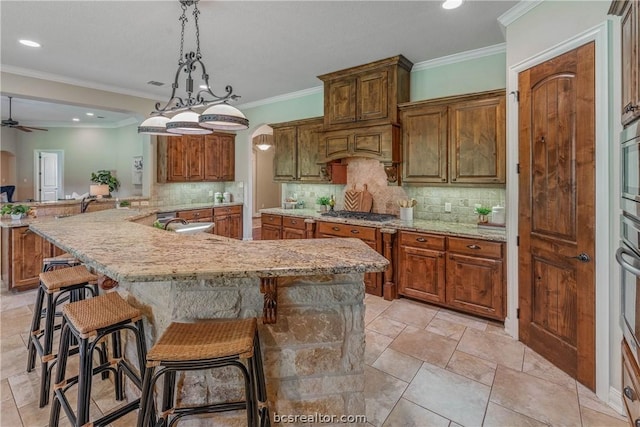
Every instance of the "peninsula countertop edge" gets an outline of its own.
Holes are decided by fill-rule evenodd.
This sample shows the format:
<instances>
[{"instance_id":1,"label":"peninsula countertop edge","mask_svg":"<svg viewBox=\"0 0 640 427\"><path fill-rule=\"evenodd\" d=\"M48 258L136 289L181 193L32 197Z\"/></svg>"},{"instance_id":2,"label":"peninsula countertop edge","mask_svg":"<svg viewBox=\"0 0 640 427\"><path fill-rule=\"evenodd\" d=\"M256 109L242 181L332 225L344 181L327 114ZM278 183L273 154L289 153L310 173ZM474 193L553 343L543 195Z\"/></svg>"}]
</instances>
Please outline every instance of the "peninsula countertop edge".
<instances>
[{"instance_id":1,"label":"peninsula countertop edge","mask_svg":"<svg viewBox=\"0 0 640 427\"><path fill-rule=\"evenodd\" d=\"M183 235L132 222L154 215L158 209L135 210L106 210L61 218L47 217L29 221L29 229L99 272L117 281L136 282L183 281L221 278L304 276L330 274L381 272L387 268L389 261L357 238L240 241L206 233Z\"/></svg>"}]
</instances>

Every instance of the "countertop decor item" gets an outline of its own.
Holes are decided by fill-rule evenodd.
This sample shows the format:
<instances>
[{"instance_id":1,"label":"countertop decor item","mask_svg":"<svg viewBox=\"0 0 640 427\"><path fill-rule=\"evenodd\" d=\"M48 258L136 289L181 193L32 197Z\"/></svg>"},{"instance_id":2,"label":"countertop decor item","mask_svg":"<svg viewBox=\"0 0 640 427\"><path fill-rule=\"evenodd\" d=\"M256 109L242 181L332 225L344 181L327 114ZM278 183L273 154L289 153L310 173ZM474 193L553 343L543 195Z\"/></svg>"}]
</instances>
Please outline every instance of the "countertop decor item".
<instances>
[{"instance_id":1,"label":"countertop decor item","mask_svg":"<svg viewBox=\"0 0 640 427\"><path fill-rule=\"evenodd\" d=\"M120 185L120 181L116 177L112 175L111 171L107 170L99 170L96 172L92 172L90 180L94 183L101 185L107 185L109 191L107 194L101 193L97 193L98 189L94 189L93 194L90 189L90 195L93 196L107 195L113 191L117 191Z\"/></svg>"},{"instance_id":2,"label":"countertop decor item","mask_svg":"<svg viewBox=\"0 0 640 427\"><path fill-rule=\"evenodd\" d=\"M18 220L20 219L29 212L30 208L29 206L18 204L16 205L12 204L8 204L3 206L0 212L3 215L9 214L13 220Z\"/></svg>"},{"instance_id":3,"label":"countertop decor item","mask_svg":"<svg viewBox=\"0 0 640 427\"><path fill-rule=\"evenodd\" d=\"M230 100L236 100L240 96L233 94L232 85L225 86L225 95L219 96L212 92L205 66L202 60L202 54L200 48L198 16L200 12L198 8L198 0L179 0L182 11L180 18L181 26L181 35L178 67L176 72L171 95L166 104L162 107L160 102L156 103L152 116L142 122L138 129L138 133L147 134L165 135L178 134L207 134L212 133L212 129L225 130L238 130L247 129L249 124L248 120L240 110L226 103ZM195 26L195 36L196 52L191 51L185 54L184 49L185 24L188 20L186 14L187 9L193 5L193 19ZM178 79L182 72L187 74L185 85L186 96L180 96L175 90L179 88ZM194 82L192 74L201 75L201 80ZM200 115L192 109L208 108ZM164 114L176 114L170 119ZM199 88L194 97L194 88Z\"/></svg>"},{"instance_id":4,"label":"countertop decor item","mask_svg":"<svg viewBox=\"0 0 640 427\"><path fill-rule=\"evenodd\" d=\"M483 206L479 206L475 208L475 212L479 215L478 222L481 223L487 223L488 221L487 215L491 213L492 212L491 208Z\"/></svg>"},{"instance_id":5,"label":"countertop decor item","mask_svg":"<svg viewBox=\"0 0 640 427\"><path fill-rule=\"evenodd\" d=\"M316 202L320 207L320 211L322 212L326 212L328 208L328 206L330 202L330 198L327 196L321 196L317 198Z\"/></svg>"}]
</instances>

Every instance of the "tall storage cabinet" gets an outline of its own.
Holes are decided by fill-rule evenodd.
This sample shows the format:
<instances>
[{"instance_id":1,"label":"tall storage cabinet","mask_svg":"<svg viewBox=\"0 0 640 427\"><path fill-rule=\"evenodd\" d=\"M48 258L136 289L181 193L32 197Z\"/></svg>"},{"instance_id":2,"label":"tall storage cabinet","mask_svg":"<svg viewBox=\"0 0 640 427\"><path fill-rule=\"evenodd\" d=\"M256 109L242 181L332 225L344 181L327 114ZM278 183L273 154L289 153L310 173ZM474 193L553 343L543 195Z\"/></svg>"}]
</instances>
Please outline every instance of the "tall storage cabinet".
<instances>
[{"instance_id":1,"label":"tall storage cabinet","mask_svg":"<svg viewBox=\"0 0 640 427\"><path fill-rule=\"evenodd\" d=\"M613 1L609 10L610 14L621 16L621 57L622 61L621 76L622 85L621 102L621 108L622 124L626 125L640 118L640 6L640 0L622 0L620 1Z\"/></svg>"}]
</instances>

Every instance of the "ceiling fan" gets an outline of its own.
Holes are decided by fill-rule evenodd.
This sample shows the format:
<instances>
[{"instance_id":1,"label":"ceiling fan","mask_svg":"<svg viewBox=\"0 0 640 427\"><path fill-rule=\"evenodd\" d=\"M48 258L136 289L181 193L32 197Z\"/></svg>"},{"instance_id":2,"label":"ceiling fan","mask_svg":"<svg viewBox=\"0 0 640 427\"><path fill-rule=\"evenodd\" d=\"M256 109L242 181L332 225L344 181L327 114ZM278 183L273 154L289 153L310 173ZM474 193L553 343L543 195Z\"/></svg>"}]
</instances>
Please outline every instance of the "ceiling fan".
<instances>
[{"instance_id":1,"label":"ceiling fan","mask_svg":"<svg viewBox=\"0 0 640 427\"><path fill-rule=\"evenodd\" d=\"M19 125L19 122L12 119L11 107L12 103L12 97L8 97L9 99L9 118L1 121L1 127L5 127L14 128L26 132L32 132L33 130L48 131L48 129L34 127L30 127L24 126Z\"/></svg>"}]
</instances>

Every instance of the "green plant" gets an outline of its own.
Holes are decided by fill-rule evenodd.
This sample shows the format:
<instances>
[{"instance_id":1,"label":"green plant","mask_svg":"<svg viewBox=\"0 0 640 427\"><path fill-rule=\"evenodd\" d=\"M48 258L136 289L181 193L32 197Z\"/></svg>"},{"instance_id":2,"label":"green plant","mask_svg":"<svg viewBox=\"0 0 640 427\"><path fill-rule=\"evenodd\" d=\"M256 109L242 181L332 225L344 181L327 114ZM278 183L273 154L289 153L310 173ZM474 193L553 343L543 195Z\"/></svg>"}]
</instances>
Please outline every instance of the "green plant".
<instances>
[{"instance_id":1,"label":"green plant","mask_svg":"<svg viewBox=\"0 0 640 427\"><path fill-rule=\"evenodd\" d=\"M487 215L491 213L492 211L492 209L488 207L482 206L480 206L475 208L475 212L479 215Z\"/></svg>"},{"instance_id":2,"label":"green plant","mask_svg":"<svg viewBox=\"0 0 640 427\"><path fill-rule=\"evenodd\" d=\"M26 205L22 205L6 204L8 205L4 205L0 211L1 215L10 214L15 215L28 213L30 209L30 207Z\"/></svg>"},{"instance_id":3,"label":"green plant","mask_svg":"<svg viewBox=\"0 0 640 427\"><path fill-rule=\"evenodd\" d=\"M111 174L111 171L107 170L99 170L96 172L91 172L91 181L97 184L108 185L109 187L109 191L111 192L115 191L119 188L120 184L119 180Z\"/></svg>"},{"instance_id":4,"label":"green plant","mask_svg":"<svg viewBox=\"0 0 640 427\"><path fill-rule=\"evenodd\" d=\"M327 196L322 196L317 198L316 203L320 205L329 205L330 201L330 198Z\"/></svg>"},{"instance_id":5,"label":"green plant","mask_svg":"<svg viewBox=\"0 0 640 427\"><path fill-rule=\"evenodd\" d=\"M132 204L128 201L125 200L120 202L120 207L128 207Z\"/></svg>"},{"instance_id":6,"label":"green plant","mask_svg":"<svg viewBox=\"0 0 640 427\"><path fill-rule=\"evenodd\" d=\"M160 229L164 229L164 224L162 224L159 220L155 220L153 224L153 227Z\"/></svg>"}]
</instances>

